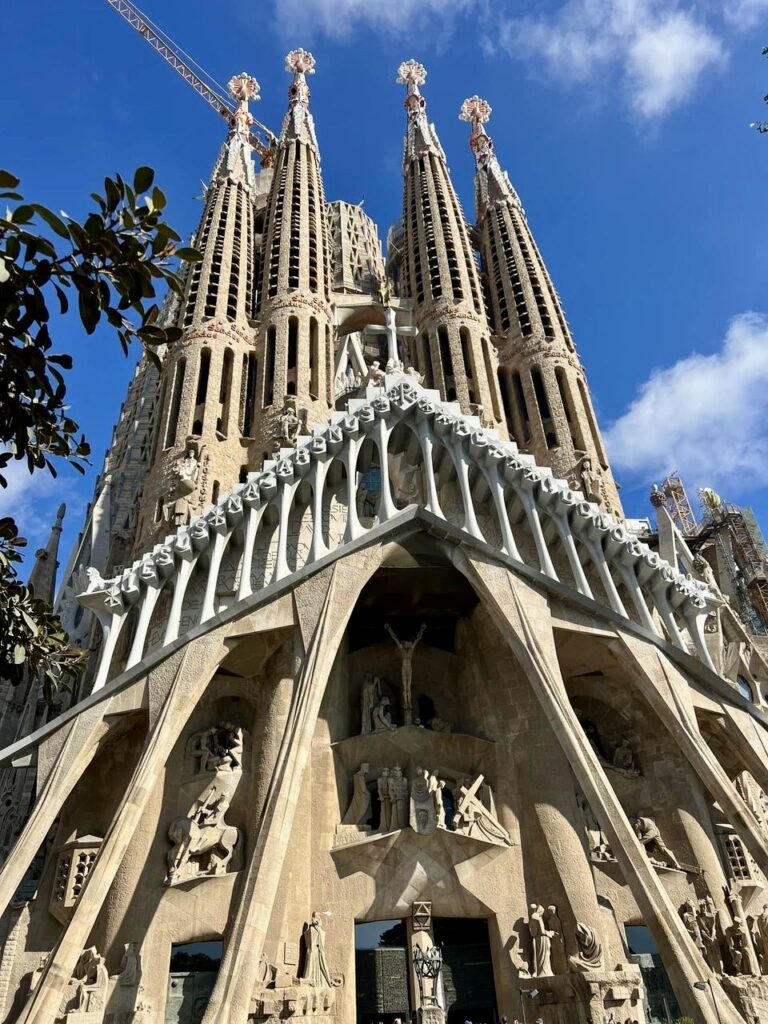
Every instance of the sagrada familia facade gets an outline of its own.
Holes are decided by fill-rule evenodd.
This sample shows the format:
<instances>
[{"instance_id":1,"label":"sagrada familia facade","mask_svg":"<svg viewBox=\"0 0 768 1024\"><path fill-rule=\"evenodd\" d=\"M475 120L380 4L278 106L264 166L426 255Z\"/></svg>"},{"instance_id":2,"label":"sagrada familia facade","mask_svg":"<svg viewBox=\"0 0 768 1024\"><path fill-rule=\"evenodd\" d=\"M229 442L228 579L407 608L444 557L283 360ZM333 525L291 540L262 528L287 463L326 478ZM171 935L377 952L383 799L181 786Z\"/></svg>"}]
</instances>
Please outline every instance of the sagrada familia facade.
<instances>
[{"instance_id":1,"label":"sagrada familia facade","mask_svg":"<svg viewBox=\"0 0 768 1024\"><path fill-rule=\"evenodd\" d=\"M203 257L186 272L183 297L162 311L185 334L156 367L140 361L57 604L65 626L91 657L79 687L50 708L30 680L26 695L6 689L0 726L1 929L0 1020L28 1024L246 1024L311 1019L319 1024L500 1024L640 1024L691 1019L698 1024L754 1024L768 1020L768 725L765 657L724 598L711 563L690 549L661 508L657 533L625 518L570 328L520 202L486 129L491 107L476 95L462 103L475 173L475 223L463 212L422 90L427 72L412 59L398 69L406 100L402 218L390 229L385 262L376 226L358 205L326 200L307 77L316 71L310 52L288 54L289 100L279 137L255 170L250 135L257 82L243 73L229 84L238 107L213 171L194 243ZM59 524L36 566L35 591L51 589Z\"/></svg>"}]
</instances>

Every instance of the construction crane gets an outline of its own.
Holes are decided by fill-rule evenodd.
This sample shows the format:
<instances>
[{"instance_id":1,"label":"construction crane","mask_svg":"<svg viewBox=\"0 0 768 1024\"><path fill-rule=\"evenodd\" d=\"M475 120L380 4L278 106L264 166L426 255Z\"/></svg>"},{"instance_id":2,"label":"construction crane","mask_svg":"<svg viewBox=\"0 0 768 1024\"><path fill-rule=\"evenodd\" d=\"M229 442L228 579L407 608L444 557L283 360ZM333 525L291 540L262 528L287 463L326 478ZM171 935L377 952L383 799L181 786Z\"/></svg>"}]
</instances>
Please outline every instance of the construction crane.
<instances>
[{"instance_id":1,"label":"construction crane","mask_svg":"<svg viewBox=\"0 0 768 1024\"><path fill-rule=\"evenodd\" d=\"M231 124L236 115L236 109L225 88L214 79L129 0L107 0L107 2L166 62L178 74L219 114ZM257 135L249 133L249 143L258 154L262 168L270 166L273 160L277 139L270 129L253 117L252 121L264 135L266 143Z\"/></svg>"}]
</instances>

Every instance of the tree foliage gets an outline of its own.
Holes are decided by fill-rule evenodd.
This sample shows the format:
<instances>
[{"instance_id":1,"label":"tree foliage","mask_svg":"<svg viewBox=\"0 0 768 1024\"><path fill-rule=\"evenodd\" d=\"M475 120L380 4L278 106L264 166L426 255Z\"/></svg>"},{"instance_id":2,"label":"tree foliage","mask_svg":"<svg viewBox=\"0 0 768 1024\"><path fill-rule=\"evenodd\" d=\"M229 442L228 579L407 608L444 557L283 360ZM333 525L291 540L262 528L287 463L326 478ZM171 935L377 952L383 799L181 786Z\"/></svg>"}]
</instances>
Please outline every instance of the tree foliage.
<instances>
[{"instance_id":1,"label":"tree foliage","mask_svg":"<svg viewBox=\"0 0 768 1024\"><path fill-rule=\"evenodd\" d=\"M0 169L0 199L8 206L0 224L0 486L7 486L6 472L12 459L24 460L30 473L42 470L56 475L56 460L65 460L82 473L91 449L67 406L66 373L72 366L72 356L54 349L56 315L76 316L89 336L104 320L114 329L124 352L136 337L156 359L152 348L178 340L181 330L158 325L159 308L154 301L158 285L180 294L183 286L176 272L177 261L198 261L196 250L175 247L181 239L162 218L167 199L154 184L153 169L140 167L129 185L119 174L104 181L104 194L92 193L94 208L82 222L39 204L25 202L18 177ZM41 674L47 694L72 679L82 660L81 654L70 649L58 618L18 580L18 565L25 542L11 518L0 519L0 676L18 684L28 673Z\"/></svg>"}]
</instances>

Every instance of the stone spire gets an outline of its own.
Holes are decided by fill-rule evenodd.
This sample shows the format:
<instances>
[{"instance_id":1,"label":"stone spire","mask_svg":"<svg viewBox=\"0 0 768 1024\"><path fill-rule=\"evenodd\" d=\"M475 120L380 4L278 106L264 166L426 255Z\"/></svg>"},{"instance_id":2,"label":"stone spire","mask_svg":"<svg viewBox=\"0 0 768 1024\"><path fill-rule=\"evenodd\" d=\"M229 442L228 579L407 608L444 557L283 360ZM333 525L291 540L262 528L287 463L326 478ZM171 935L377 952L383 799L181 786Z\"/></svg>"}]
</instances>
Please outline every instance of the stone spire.
<instances>
[{"instance_id":1,"label":"stone spire","mask_svg":"<svg viewBox=\"0 0 768 1024\"><path fill-rule=\"evenodd\" d=\"M246 408L252 405L255 387L251 371L254 364L257 255L260 242L259 225L271 181L272 169L254 172L249 103L259 99L259 83L245 72L232 77L227 88L235 104L228 132L206 189L203 213L192 242L203 258L187 271L184 296L175 322L184 330L184 339L167 350L161 370L148 476L140 509L139 549L181 524L235 485L248 468L241 440L245 430ZM192 459L196 461L192 480L183 476Z\"/></svg>"},{"instance_id":2,"label":"stone spire","mask_svg":"<svg viewBox=\"0 0 768 1024\"><path fill-rule=\"evenodd\" d=\"M490 104L476 95L463 102L459 117L471 124L469 143L476 163L475 188L477 230L490 306L489 312L499 351L499 381L508 431L521 447L596 502L606 510L621 515L621 506L596 419L584 370L577 355L562 306L532 234L517 193L496 157L492 140L485 127L491 113Z\"/></svg>"},{"instance_id":3,"label":"stone spire","mask_svg":"<svg viewBox=\"0 0 768 1024\"><path fill-rule=\"evenodd\" d=\"M458 402L465 413L482 410L483 418L504 430L496 372L496 357L490 340L491 330L486 316L479 274L464 215L454 188L436 131L427 119L426 102L419 89L427 77L424 67L413 59L399 66L397 82L406 86L407 127L404 151L403 260L401 274L401 293L413 301L420 336L414 342L414 362L428 386L438 388L446 400Z\"/></svg>"},{"instance_id":4,"label":"stone spire","mask_svg":"<svg viewBox=\"0 0 768 1024\"><path fill-rule=\"evenodd\" d=\"M52 605L55 596L56 573L58 566L58 550L63 520L66 510L66 505L62 503L58 509L55 522L51 529L49 539L45 548L38 549L35 553L35 562L28 579L28 586L33 592L35 597Z\"/></svg>"},{"instance_id":5,"label":"stone spire","mask_svg":"<svg viewBox=\"0 0 768 1024\"><path fill-rule=\"evenodd\" d=\"M289 102L275 156L273 181L265 212L259 288L260 330L256 356L256 397L250 434L256 439L252 458L257 462L270 455L280 442L278 420L287 396L297 412L305 409L307 423L324 422L333 406L333 342L332 338L330 232L314 121L309 110L310 91L305 78L315 71L315 58L306 50L296 49L287 54L285 67L292 75Z\"/></svg>"}]
</instances>

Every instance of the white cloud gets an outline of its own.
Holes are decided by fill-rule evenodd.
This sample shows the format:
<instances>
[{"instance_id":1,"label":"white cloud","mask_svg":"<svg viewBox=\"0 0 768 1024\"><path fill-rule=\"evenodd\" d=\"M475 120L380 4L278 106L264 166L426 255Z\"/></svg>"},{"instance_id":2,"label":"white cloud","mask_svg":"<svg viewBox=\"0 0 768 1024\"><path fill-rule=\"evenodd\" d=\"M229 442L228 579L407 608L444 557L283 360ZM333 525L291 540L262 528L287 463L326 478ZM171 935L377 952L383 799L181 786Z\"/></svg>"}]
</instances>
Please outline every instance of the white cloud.
<instances>
[{"instance_id":1,"label":"white cloud","mask_svg":"<svg viewBox=\"0 0 768 1024\"><path fill-rule=\"evenodd\" d=\"M615 470L649 482L677 468L689 487L710 486L740 493L768 485L768 419L766 415L766 396L768 392L768 314L744 313L732 319L720 350L711 355L692 354L667 368L654 370L624 414L606 431L606 442Z\"/></svg>"},{"instance_id":2,"label":"white cloud","mask_svg":"<svg viewBox=\"0 0 768 1024\"><path fill-rule=\"evenodd\" d=\"M73 520L82 512L83 499L74 480L61 475L54 479L47 471L40 471L30 474L24 461L11 460L4 472L9 486L0 489L0 516L10 516L15 519L21 535L27 538L28 545L24 552L24 558L27 568L31 567L35 550L47 542L50 530L54 522L58 505L63 501L67 503L70 515Z\"/></svg>"},{"instance_id":3,"label":"white cloud","mask_svg":"<svg viewBox=\"0 0 768 1024\"><path fill-rule=\"evenodd\" d=\"M319 30L332 37L343 37L356 29L365 26L394 33L409 34L429 21L434 23L449 21L457 14L476 5L479 0L275 0L275 8L278 25L284 31L294 34L297 24L304 31Z\"/></svg>"},{"instance_id":4,"label":"white cloud","mask_svg":"<svg viewBox=\"0 0 768 1024\"><path fill-rule=\"evenodd\" d=\"M768 12L768 0L723 0L723 15L724 19L740 31L745 31L755 26Z\"/></svg>"},{"instance_id":5,"label":"white cloud","mask_svg":"<svg viewBox=\"0 0 768 1024\"><path fill-rule=\"evenodd\" d=\"M680 9L674 0L568 0L550 16L527 16L502 20L498 44L514 58L522 58L552 77L570 84L595 83L612 73L618 73L621 86L633 111L645 120L664 115L690 97L703 73L724 60L724 46L719 37L689 10ZM763 0L742 0L743 3L759 3Z\"/></svg>"}]
</instances>

